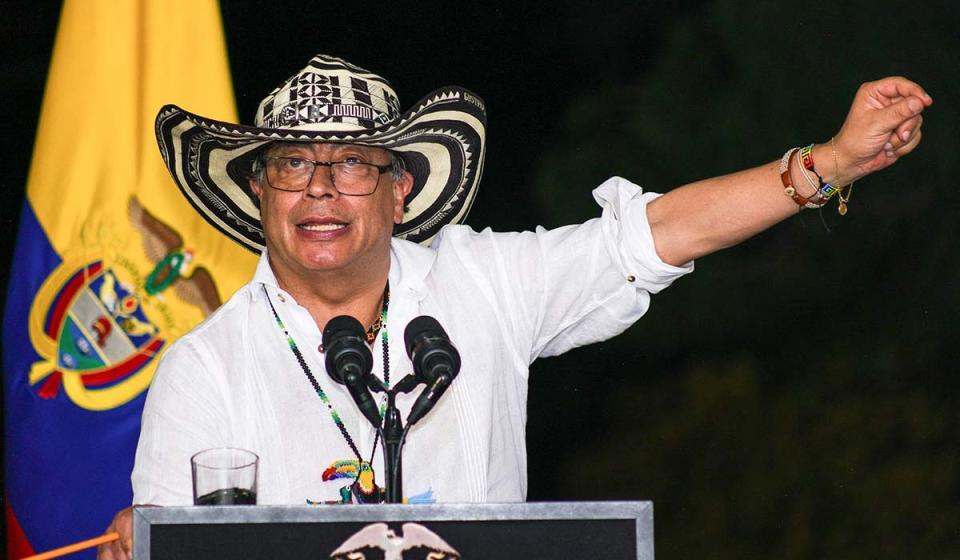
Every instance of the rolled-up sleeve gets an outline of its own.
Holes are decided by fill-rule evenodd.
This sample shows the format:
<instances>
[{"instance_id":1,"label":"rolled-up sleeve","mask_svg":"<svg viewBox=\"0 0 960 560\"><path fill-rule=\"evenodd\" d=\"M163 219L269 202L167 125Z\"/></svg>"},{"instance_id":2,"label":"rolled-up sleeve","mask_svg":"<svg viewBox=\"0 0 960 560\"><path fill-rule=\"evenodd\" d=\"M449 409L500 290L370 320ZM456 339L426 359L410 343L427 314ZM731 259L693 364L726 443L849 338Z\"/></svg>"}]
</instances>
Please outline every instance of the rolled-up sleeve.
<instances>
[{"instance_id":1,"label":"rolled-up sleeve","mask_svg":"<svg viewBox=\"0 0 960 560\"><path fill-rule=\"evenodd\" d=\"M601 224L604 237L608 244L608 249L623 276L638 288L650 293L657 293L671 284L678 278L693 271L694 265L692 261L679 267L664 263L656 251L650 226L647 217L646 206L661 195L657 193L645 193L636 185L622 178L615 177L609 179L593 191L593 196L602 209Z\"/></svg>"}]
</instances>

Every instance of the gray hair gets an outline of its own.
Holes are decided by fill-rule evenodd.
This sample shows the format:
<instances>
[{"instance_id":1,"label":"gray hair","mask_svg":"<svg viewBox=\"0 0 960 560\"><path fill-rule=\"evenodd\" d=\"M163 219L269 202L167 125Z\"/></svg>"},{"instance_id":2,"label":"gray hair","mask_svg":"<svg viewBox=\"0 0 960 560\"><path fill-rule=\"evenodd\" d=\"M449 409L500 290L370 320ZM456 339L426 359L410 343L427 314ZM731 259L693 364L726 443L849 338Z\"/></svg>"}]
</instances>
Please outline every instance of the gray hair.
<instances>
[{"instance_id":1,"label":"gray hair","mask_svg":"<svg viewBox=\"0 0 960 560\"><path fill-rule=\"evenodd\" d=\"M391 174L394 181L398 181L402 179L406 170L406 164L400 154L389 149L389 153L391 158L392 171Z\"/></svg>"}]
</instances>

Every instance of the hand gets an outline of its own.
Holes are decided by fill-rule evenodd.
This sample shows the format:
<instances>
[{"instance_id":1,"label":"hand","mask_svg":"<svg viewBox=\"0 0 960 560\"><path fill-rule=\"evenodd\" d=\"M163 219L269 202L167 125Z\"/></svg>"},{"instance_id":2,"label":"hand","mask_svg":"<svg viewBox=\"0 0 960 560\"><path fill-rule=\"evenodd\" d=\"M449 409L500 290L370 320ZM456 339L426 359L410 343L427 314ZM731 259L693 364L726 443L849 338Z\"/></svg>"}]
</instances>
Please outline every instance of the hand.
<instances>
[{"instance_id":1,"label":"hand","mask_svg":"<svg viewBox=\"0 0 960 560\"><path fill-rule=\"evenodd\" d=\"M118 512L104 533L117 532L120 536L119 540L114 541L98 546L97 560L128 560L132 559L133 535L132 507L128 507Z\"/></svg>"},{"instance_id":2,"label":"hand","mask_svg":"<svg viewBox=\"0 0 960 560\"><path fill-rule=\"evenodd\" d=\"M839 177L832 177L835 171L830 163L818 166L834 180L833 184L846 185L864 176L888 167L901 157L913 151L921 140L922 111L933 103L932 98L917 84L902 77L891 77L863 84L856 93L851 108L841 129L834 138L839 164ZM821 157L818 161L830 161Z\"/></svg>"}]
</instances>

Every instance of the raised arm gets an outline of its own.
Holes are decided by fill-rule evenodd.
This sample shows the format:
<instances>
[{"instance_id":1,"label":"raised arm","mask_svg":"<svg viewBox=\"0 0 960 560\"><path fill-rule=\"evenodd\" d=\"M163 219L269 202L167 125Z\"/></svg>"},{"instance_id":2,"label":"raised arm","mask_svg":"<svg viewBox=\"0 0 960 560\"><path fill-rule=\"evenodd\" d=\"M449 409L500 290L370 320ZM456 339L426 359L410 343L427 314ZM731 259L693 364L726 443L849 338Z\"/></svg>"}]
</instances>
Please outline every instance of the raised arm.
<instances>
[{"instance_id":1,"label":"raised arm","mask_svg":"<svg viewBox=\"0 0 960 560\"><path fill-rule=\"evenodd\" d=\"M782 161L775 161L762 166L681 186L652 202L647 210L657 252L664 262L678 265L738 243L798 212L799 204L786 194L780 171ZM902 77L891 77L862 85L857 92L843 126L831 141L814 145L811 153L815 174L807 170L805 178L799 152L793 152L788 161L788 183L794 186L801 202L812 195L814 203L820 199L810 181L826 183L838 187L847 185L869 174L885 168L913 150L921 140L922 110L932 104L932 99L920 86Z\"/></svg>"}]
</instances>

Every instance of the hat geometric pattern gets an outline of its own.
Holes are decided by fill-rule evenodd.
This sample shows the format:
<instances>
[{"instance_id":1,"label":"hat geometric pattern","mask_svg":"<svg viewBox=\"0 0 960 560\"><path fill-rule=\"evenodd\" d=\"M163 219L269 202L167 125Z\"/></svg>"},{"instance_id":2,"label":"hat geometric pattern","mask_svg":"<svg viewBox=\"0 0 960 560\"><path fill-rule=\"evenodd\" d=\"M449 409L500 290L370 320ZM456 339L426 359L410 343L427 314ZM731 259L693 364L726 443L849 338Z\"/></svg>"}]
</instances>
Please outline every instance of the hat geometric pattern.
<instances>
[{"instance_id":1,"label":"hat geometric pattern","mask_svg":"<svg viewBox=\"0 0 960 560\"><path fill-rule=\"evenodd\" d=\"M401 156L415 181L402 222L394 227L394 236L425 244L446 224L462 222L471 208L482 172L485 149L486 108L480 98L463 88L445 87L432 92L402 115L396 95L387 80L335 57L318 55L303 69L270 93L260 104L253 127L204 118L170 104L160 109L155 125L159 148L173 179L192 206L216 228L256 253L263 249L264 241L259 211L251 197L248 182L256 156L271 142L332 142L384 147Z\"/></svg>"}]
</instances>

